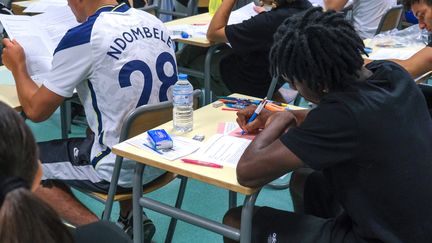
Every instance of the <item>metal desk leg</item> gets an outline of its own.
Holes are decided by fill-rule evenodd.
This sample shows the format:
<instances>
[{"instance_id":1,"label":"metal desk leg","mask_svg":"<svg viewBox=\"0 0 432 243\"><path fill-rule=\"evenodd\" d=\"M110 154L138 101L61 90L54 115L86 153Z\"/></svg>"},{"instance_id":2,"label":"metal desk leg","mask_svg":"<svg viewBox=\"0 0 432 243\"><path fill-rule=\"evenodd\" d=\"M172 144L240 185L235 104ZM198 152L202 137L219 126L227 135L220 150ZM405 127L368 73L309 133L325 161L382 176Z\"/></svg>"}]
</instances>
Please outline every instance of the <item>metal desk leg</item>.
<instances>
[{"instance_id":1,"label":"metal desk leg","mask_svg":"<svg viewBox=\"0 0 432 243\"><path fill-rule=\"evenodd\" d=\"M214 53L220 46L225 44L218 44L211 46L207 51L205 59L204 74L204 105L210 104L211 102L211 60Z\"/></svg>"},{"instance_id":2,"label":"metal desk leg","mask_svg":"<svg viewBox=\"0 0 432 243\"><path fill-rule=\"evenodd\" d=\"M145 165L140 163L136 163L135 174L134 173L133 184L133 196L132 200L133 208L133 242L136 243L142 243L143 241L143 233L142 228L143 230L142 219L143 215L142 211L143 211L142 207L139 202L139 201L142 196L143 191L142 186L142 177Z\"/></svg>"},{"instance_id":3,"label":"metal desk leg","mask_svg":"<svg viewBox=\"0 0 432 243\"><path fill-rule=\"evenodd\" d=\"M251 241L252 225L253 211L256 199L259 193L259 191L251 195L246 196L242 210L241 217L240 239L240 243L250 243Z\"/></svg>"},{"instance_id":4,"label":"metal desk leg","mask_svg":"<svg viewBox=\"0 0 432 243\"><path fill-rule=\"evenodd\" d=\"M68 135L70 131L71 117L71 102L68 100L64 100L60 107L60 113L61 133L61 138L64 139L68 138Z\"/></svg>"},{"instance_id":5,"label":"metal desk leg","mask_svg":"<svg viewBox=\"0 0 432 243\"><path fill-rule=\"evenodd\" d=\"M237 206L237 193L233 191L230 190L229 193L229 208L227 209L231 209Z\"/></svg>"}]
</instances>

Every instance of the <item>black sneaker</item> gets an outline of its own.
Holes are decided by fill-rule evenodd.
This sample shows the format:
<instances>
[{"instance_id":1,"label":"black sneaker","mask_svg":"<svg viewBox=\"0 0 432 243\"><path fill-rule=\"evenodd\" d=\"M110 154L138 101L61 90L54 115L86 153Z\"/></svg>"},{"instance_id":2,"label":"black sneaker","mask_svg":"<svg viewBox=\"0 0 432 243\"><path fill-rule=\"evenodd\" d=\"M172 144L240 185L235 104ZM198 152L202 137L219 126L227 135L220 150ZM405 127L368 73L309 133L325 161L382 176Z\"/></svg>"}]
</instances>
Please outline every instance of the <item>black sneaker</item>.
<instances>
[{"instance_id":1,"label":"black sneaker","mask_svg":"<svg viewBox=\"0 0 432 243\"><path fill-rule=\"evenodd\" d=\"M152 239L155 233L156 229L152 221L148 218L144 212L143 213L143 223L144 241L147 242L151 242ZM129 212L128 216L123 218L120 214L117 224L129 235L132 240L133 238L133 221L132 212Z\"/></svg>"}]
</instances>

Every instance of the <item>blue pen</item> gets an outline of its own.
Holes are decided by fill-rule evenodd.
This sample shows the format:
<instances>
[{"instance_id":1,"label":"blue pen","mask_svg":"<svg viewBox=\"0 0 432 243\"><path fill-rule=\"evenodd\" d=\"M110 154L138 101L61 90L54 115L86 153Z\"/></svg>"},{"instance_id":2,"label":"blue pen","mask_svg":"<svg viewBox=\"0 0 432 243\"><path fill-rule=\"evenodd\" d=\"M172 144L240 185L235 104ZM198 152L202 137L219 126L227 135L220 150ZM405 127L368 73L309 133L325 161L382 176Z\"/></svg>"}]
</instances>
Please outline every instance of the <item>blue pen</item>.
<instances>
[{"instance_id":1,"label":"blue pen","mask_svg":"<svg viewBox=\"0 0 432 243\"><path fill-rule=\"evenodd\" d=\"M163 153L153 147L149 145L144 143L143 145L147 147L157 153L163 155Z\"/></svg>"},{"instance_id":2,"label":"blue pen","mask_svg":"<svg viewBox=\"0 0 432 243\"><path fill-rule=\"evenodd\" d=\"M258 105L251 117L249 119L247 123L248 124L254 121L265 106L267 102L267 97L265 97L262 102ZM246 133L243 131L242 130L241 135L243 135Z\"/></svg>"}]
</instances>

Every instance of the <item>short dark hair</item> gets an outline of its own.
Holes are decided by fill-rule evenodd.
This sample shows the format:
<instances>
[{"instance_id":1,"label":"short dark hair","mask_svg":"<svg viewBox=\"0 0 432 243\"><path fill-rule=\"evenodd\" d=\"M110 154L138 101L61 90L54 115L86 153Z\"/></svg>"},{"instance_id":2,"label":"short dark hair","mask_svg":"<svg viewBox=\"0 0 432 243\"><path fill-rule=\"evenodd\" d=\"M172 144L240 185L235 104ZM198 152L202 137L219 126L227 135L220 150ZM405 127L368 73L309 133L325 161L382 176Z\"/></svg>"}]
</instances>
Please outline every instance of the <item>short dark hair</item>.
<instances>
[{"instance_id":1,"label":"short dark hair","mask_svg":"<svg viewBox=\"0 0 432 243\"><path fill-rule=\"evenodd\" d=\"M356 32L352 25L345 20L342 14L331 11L323 12L321 8L312 8L300 14L287 19L281 24L274 35L274 43L271 49L270 54L271 71L274 76L281 76L291 81L295 80L304 84L312 90L319 93L325 88L331 91L342 90L353 80L358 76L358 72L362 67L364 62L361 53L365 53L363 42Z\"/></svg>"},{"instance_id":2,"label":"short dark hair","mask_svg":"<svg viewBox=\"0 0 432 243\"><path fill-rule=\"evenodd\" d=\"M428 5L432 6L432 0L403 0L403 4L406 9L411 9L412 5L416 3L426 3Z\"/></svg>"},{"instance_id":3,"label":"short dark hair","mask_svg":"<svg viewBox=\"0 0 432 243\"><path fill-rule=\"evenodd\" d=\"M0 104L0 175L13 176L18 177L29 183L30 188L32 184L38 167L37 159L38 161L38 151L33 134L17 111L14 110L1 101Z\"/></svg>"}]
</instances>

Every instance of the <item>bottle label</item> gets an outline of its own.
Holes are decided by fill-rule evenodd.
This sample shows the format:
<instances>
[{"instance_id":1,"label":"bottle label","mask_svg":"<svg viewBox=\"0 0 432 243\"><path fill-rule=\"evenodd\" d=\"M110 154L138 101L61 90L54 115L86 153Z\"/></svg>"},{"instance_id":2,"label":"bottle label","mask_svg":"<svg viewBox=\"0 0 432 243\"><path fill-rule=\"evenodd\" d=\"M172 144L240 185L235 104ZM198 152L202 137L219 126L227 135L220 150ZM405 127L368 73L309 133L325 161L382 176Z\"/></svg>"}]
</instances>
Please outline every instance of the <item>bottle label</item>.
<instances>
[{"instance_id":1,"label":"bottle label","mask_svg":"<svg viewBox=\"0 0 432 243\"><path fill-rule=\"evenodd\" d=\"M180 95L174 95L173 98L173 103L176 105L191 105L192 103L192 94L184 94Z\"/></svg>"}]
</instances>

